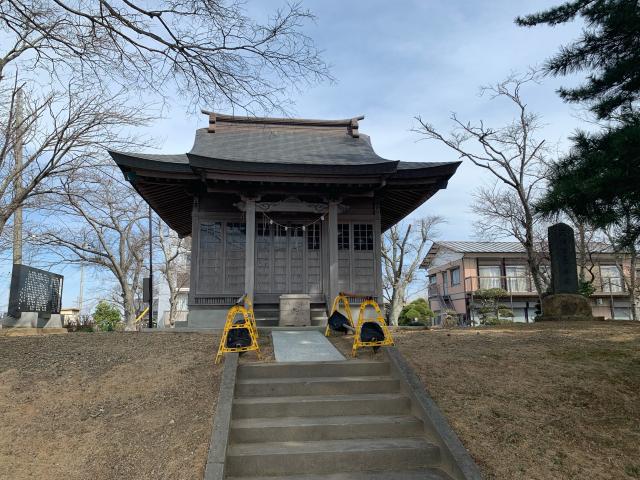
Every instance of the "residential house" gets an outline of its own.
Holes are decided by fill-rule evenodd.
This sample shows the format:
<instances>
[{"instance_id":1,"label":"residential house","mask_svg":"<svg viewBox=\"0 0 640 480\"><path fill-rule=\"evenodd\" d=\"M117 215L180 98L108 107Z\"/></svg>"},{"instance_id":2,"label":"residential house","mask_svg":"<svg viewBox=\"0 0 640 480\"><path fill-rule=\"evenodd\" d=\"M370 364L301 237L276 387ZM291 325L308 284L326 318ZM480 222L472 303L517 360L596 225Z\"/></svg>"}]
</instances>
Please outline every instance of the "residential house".
<instances>
[{"instance_id":1,"label":"residential house","mask_svg":"<svg viewBox=\"0 0 640 480\"><path fill-rule=\"evenodd\" d=\"M427 270L429 282L428 299L432 310L439 316L447 310L454 311L462 318L474 324L478 324L478 316L475 308L477 291L492 288L500 288L508 292L502 303L512 310L515 322L530 322L534 320L536 303L540 301L528 270L525 249L519 242L493 242L443 241L433 243L420 267ZM629 298L615 254L608 246L599 244L597 250L590 253L589 269L593 276L593 284L595 290L591 297L594 316L602 316L608 319L632 319ZM544 274L547 278L548 266L543 263L542 268Z\"/></svg>"}]
</instances>

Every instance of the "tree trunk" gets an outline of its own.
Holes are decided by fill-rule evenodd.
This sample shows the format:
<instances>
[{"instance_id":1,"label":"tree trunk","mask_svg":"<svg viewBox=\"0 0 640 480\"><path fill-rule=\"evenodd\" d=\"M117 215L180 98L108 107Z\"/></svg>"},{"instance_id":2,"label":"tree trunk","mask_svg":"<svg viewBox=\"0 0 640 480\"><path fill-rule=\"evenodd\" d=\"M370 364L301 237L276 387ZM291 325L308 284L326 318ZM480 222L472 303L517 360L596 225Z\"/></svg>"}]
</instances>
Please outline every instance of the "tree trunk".
<instances>
[{"instance_id":1,"label":"tree trunk","mask_svg":"<svg viewBox=\"0 0 640 480\"><path fill-rule=\"evenodd\" d=\"M400 287L393 288L391 303L390 308L390 314L389 319L391 325L398 325L398 321L401 311L404 306L404 288Z\"/></svg>"},{"instance_id":2,"label":"tree trunk","mask_svg":"<svg viewBox=\"0 0 640 480\"><path fill-rule=\"evenodd\" d=\"M131 290L128 286L123 286L123 303L124 315L125 331L135 331L137 328L135 323L136 315L133 292Z\"/></svg>"}]
</instances>

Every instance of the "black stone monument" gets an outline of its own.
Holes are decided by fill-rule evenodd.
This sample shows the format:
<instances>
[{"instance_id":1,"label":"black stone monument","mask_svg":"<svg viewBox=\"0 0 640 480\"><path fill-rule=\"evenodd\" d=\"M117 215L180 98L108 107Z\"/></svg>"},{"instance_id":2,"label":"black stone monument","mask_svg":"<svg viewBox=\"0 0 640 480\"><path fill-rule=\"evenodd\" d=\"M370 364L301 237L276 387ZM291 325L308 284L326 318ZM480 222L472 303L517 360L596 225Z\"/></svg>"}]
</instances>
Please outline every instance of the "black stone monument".
<instances>
[{"instance_id":1,"label":"black stone monument","mask_svg":"<svg viewBox=\"0 0 640 480\"><path fill-rule=\"evenodd\" d=\"M589 299L578 293L578 279L574 232L570 226L563 223L558 223L548 228L548 239L551 262L551 286L552 294L542 298L542 320L562 321L583 320L593 320L592 312Z\"/></svg>"},{"instance_id":2,"label":"black stone monument","mask_svg":"<svg viewBox=\"0 0 640 480\"><path fill-rule=\"evenodd\" d=\"M570 294L574 294L578 293L578 281L574 231L569 225L562 223L558 223L548 228L548 238L551 266L551 278L552 294L558 294L565 293Z\"/></svg>"}]
</instances>

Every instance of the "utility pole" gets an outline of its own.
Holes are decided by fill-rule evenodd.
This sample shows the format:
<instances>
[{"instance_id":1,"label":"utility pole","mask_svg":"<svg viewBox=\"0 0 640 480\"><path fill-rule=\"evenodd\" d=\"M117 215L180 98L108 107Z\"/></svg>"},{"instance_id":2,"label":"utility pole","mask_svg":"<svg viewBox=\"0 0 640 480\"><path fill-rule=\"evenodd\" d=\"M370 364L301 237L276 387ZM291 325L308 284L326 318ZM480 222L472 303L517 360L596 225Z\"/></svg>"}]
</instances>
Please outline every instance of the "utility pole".
<instances>
[{"instance_id":1,"label":"utility pole","mask_svg":"<svg viewBox=\"0 0 640 480\"><path fill-rule=\"evenodd\" d=\"M152 233L152 210L149 204L149 250L150 248L149 257L149 316L148 327L153 329L153 263L152 256L153 252Z\"/></svg>"},{"instance_id":2,"label":"utility pole","mask_svg":"<svg viewBox=\"0 0 640 480\"><path fill-rule=\"evenodd\" d=\"M18 205L13 214L13 264L22 264L22 254L23 212L21 195L22 193L23 144L23 110L23 93L21 88L16 91L15 126L15 136L14 153L15 167L14 190L14 201L18 201Z\"/></svg>"},{"instance_id":3,"label":"utility pole","mask_svg":"<svg viewBox=\"0 0 640 480\"><path fill-rule=\"evenodd\" d=\"M80 317L82 313L83 301L84 277L84 262L80 262L80 283L78 299L78 305L79 315Z\"/></svg>"}]
</instances>

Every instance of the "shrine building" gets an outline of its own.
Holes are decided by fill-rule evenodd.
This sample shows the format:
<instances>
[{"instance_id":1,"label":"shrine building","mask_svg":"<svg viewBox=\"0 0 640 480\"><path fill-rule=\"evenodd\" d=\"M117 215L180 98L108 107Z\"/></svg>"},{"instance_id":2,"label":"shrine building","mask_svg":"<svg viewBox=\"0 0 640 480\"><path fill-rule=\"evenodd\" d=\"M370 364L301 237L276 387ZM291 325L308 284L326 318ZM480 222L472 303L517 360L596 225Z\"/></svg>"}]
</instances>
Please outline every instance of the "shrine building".
<instances>
[{"instance_id":1,"label":"shrine building","mask_svg":"<svg viewBox=\"0 0 640 480\"><path fill-rule=\"evenodd\" d=\"M243 117L204 112L210 118L208 127L196 131L194 145L188 153L171 155L116 152L110 154L134 188L159 216L181 236L192 236L188 326L194 328L222 328L227 310L245 293L253 299L257 318L265 325L277 325L281 297L298 293L310 303L312 323L321 324L338 292L347 292L353 301L372 296L382 301L381 234L407 216L440 189L444 189L461 162L406 162L382 158L374 152L369 137L358 130L362 117L337 120Z\"/></svg>"}]
</instances>

